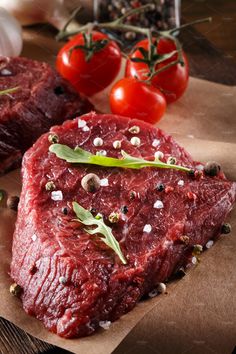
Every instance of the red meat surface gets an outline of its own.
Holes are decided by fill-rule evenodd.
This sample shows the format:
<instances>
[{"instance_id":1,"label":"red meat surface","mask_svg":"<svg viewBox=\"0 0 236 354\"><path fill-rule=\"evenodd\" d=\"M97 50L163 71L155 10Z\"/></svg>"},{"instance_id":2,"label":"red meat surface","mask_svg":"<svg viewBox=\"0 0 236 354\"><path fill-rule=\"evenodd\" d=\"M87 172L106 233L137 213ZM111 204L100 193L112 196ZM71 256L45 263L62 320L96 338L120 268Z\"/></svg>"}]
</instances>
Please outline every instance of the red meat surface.
<instances>
[{"instance_id":1,"label":"red meat surface","mask_svg":"<svg viewBox=\"0 0 236 354\"><path fill-rule=\"evenodd\" d=\"M5 89L18 87L17 91L11 94L0 96L0 174L19 165L23 154L33 143L40 135L48 131L51 126L61 123L67 119L74 117L87 112L92 108L88 101L80 97L68 82L62 78L59 74L46 63L35 61L23 57L12 58L0 56L0 91Z\"/></svg>"},{"instance_id":2,"label":"red meat surface","mask_svg":"<svg viewBox=\"0 0 236 354\"><path fill-rule=\"evenodd\" d=\"M187 173L172 169L146 168L138 170L102 167L89 165L72 165L50 153L47 133L40 137L34 145L26 153L23 160L23 183L13 244L13 255L11 267L11 276L23 289L21 297L25 311L41 320L49 330L67 338L89 335L95 331L101 321L113 321L132 309L139 300L155 288L160 282L164 282L181 267L191 264L193 247L197 244L204 247L209 240L214 240L220 235L223 222L231 209L235 200L236 184L227 180L222 173L217 177L209 177L204 175L200 178L195 178ZM50 130L58 135L61 143L73 147L79 146L93 153L104 149L109 157L121 157L120 149L136 157L152 157L157 150L164 152L163 161L167 161L168 157L173 156L177 159L177 164L200 169L199 163L193 161L190 155L168 135L156 128L143 122L113 115L98 115L91 113L80 118L89 129L78 128L78 119L66 122L61 126L54 127ZM72 220L76 217L71 206L72 201L76 201L85 208L102 214L106 223L109 224L108 217L111 212L121 212L121 217L118 223L110 225L127 261L126 265L122 264L114 251L106 246L99 237L90 236L79 223ZM102 179L107 178L108 186L103 186L95 193L86 192L81 185L81 179L88 173L95 173ZM57 190L62 192L64 200L56 201L51 199L51 191L45 190L45 184L49 181L53 181ZM141 143L139 147L133 146L130 141L133 136L128 130L133 126L140 126L140 133L134 134L140 138ZM93 143L95 137L101 137L105 143L97 148ZM154 208L155 201L160 201L164 204L162 209ZM121 149L112 147L115 140L121 141ZM152 225L149 233L144 230L145 225ZM183 235L189 237L189 243L183 242ZM162 192L158 186L161 182L165 188ZM66 206L68 212L66 216L63 211Z\"/></svg>"}]
</instances>

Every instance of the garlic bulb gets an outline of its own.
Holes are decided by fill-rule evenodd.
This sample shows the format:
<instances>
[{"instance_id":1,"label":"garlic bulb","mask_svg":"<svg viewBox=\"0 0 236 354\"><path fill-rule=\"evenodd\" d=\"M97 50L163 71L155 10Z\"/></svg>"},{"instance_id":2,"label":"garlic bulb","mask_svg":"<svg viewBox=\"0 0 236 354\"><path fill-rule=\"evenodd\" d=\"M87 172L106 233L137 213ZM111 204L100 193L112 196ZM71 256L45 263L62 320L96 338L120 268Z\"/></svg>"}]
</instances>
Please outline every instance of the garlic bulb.
<instances>
[{"instance_id":1,"label":"garlic bulb","mask_svg":"<svg viewBox=\"0 0 236 354\"><path fill-rule=\"evenodd\" d=\"M18 56L21 52L23 44L22 34L22 30L20 25L16 19L2 7L0 7L0 55L7 56Z\"/></svg>"},{"instance_id":2,"label":"garlic bulb","mask_svg":"<svg viewBox=\"0 0 236 354\"><path fill-rule=\"evenodd\" d=\"M70 16L70 14L67 8L67 1L63 0L1 0L0 4L15 17L17 18L22 25L30 25L38 23L49 23L58 29L61 30L67 22ZM75 8L79 6L81 2L73 0L68 2ZM72 21L70 25L70 29L78 28L78 24Z\"/></svg>"}]
</instances>

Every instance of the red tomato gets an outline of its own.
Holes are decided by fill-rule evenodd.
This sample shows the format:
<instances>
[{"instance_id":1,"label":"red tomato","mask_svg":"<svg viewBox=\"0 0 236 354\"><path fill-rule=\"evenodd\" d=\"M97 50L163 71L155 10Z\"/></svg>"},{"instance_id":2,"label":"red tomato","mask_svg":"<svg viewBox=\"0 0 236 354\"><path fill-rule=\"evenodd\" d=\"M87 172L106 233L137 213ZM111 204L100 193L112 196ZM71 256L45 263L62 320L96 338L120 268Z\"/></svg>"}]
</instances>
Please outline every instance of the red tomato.
<instances>
[{"instance_id":1,"label":"red tomato","mask_svg":"<svg viewBox=\"0 0 236 354\"><path fill-rule=\"evenodd\" d=\"M62 47L58 54L56 64L57 69L61 75L69 81L70 81L77 91L87 96L91 96L107 87L115 78L120 70L121 62L121 51L117 44L111 40L101 49L95 52L90 60L86 60L86 53L83 49L77 48L73 49L70 54L71 49L76 46L84 46L85 44L83 34L78 34ZM92 41L95 42L101 41L108 38L105 34L93 31L92 34Z\"/></svg>"},{"instance_id":2,"label":"red tomato","mask_svg":"<svg viewBox=\"0 0 236 354\"><path fill-rule=\"evenodd\" d=\"M153 86L149 84L144 83L133 78L123 78L116 83L113 87L110 94L110 106L112 113L117 114L123 115L128 117L140 119L153 124L159 121L165 112L166 108L166 101L164 95L158 89Z\"/></svg>"},{"instance_id":3,"label":"red tomato","mask_svg":"<svg viewBox=\"0 0 236 354\"><path fill-rule=\"evenodd\" d=\"M184 67L179 63L158 74L152 80L152 84L156 87L162 90L163 93L166 98L167 104L176 101L183 94L186 89L188 84L189 72L189 67L187 58L184 52L183 54L184 62ZM129 77L135 77L135 76L139 79L143 80L147 79L147 74L149 71L148 64L144 63L136 63L128 59L126 69L126 76ZM169 39L161 38L157 45L157 54L164 54L169 53L177 49L176 48L175 43ZM155 70L159 69L165 66L169 63L175 61L177 58L177 54L172 57L159 64L156 65ZM136 44L135 47L141 47L148 51L148 41L149 40L145 39ZM131 56L131 58L143 58L142 53L137 49Z\"/></svg>"}]
</instances>

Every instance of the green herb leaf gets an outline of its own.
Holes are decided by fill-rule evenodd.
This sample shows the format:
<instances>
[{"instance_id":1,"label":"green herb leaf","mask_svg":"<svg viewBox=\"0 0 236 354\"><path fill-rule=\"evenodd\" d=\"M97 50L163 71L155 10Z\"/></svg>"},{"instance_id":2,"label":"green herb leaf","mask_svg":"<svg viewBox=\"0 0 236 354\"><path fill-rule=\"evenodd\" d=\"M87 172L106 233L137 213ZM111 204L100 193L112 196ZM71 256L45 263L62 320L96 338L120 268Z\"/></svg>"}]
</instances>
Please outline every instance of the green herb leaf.
<instances>
[{"instance_id":1,"label":"green herb leaf","mask_svg":"<svg viewBox=\"0 0 236 354\"><path fill-rule=\"evenodd\" d=\"M96 228L90 229L85 229L86 232L92 235L96 234L100 234L104 237L101 237L102 241L109 247L113 249L113 250L119 257L122 263L124 264L128 263L124 257L120 248L119 242L117 241L112 233L112 229L104 223L103 217L101 216L98 218L93 216L90 211L89 211L85 209L80 205L77 202L73 202L73 209L79 221L83 224L87 226L95 226L96 224Z\"/></svg>"},{"instance_id":2,"label":"green herb leaf","mask_svg":"<svg viewBox=\"0 0 236 354\"><path fill-rule=\"evenodd\" d=\"M2 95L12 93L18 90L20 88L18 87L13 87L15 88L11 88L0 91L0 95Z\"/></svg>"},{"instance_id":3,"label":"green herb leaf","mask_svg":"<svg viewBox=\"0 0 236 354\"><path fill-rule=\"evenodd\" d=\"M105 156L95 155L81 148L77 147L74 150L69 147L65 145L59 144L53 144L49 147L49 151L55 154L59 158L71 163L79 164L80 163L96 165L108 167L116 167L123 168L138 169L146 167L165 168L169 168L183 171L190 172L189 168L177 165L173 165L162 162L157 158L153 161L149 161L142 158L132 156L128 154L123 150L121 151L123 158L121 159L109 157Z\"/></svg>"}]
</instances>

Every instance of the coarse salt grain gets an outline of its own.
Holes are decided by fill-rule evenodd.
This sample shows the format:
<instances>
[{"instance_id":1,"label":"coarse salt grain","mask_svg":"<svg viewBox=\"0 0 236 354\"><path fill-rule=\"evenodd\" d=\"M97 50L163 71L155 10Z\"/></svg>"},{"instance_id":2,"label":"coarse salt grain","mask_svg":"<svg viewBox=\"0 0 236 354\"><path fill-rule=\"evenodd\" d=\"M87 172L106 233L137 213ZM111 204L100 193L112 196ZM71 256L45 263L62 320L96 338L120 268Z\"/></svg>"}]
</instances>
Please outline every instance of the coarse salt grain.
<instances>
[{"instance_id":1,"label":"coarse salt grain","mask_svg":"<svg viewBox=\"0 0 236 354\"><path fill-rule=\"evenodd\" d=\"M99 137L96 137L93 141L94 146L102 146L103 144L103 139Z\"/></svg>"},{"instance_id":2,"label":"coarse salt grain","mask_svg":"<svg viewBox=\"0 0 236 354\"><path fill-rule=\"evenodd\" d=\"M163 152L160 151L156 151L158 152L155 152L154 157L158 159L162 159L164 156Z\"/></svg>"},{"instance_id":3,"label":"coarse salt grain","mask_svg":"<svg viewBox=\"0 0 236 354\"><path fill-rule=\"evenodd\" d=\"M9 76L13 74L12 73L10 70L6 69L2 69L1 71L1 75L5 76Z\"/></svg>"},{"instance_id":4,"label":"coarse salt grain","mask_svg":"<svg viewBox=\"0 0 236 354\"><path fill-rule=\"evenodd\" d=\"M98 156L106 156L107 154L108 153L104 150L99 150L101 151L97 151L96 154Z\"/></svg>"},{"instance_id":5,"label":"coarse salt grain","mask_svg":"<svg viewBox=\"0 0 236 354\"><path fill-rule=\"evenodd\" d=\"M64 276L60 276L59 279L59 283L65 285L67 281L67 280Z\"/></svg>"},{"instance_id":6,"label":"coarse salt grain","mask_svg":"<svg viewBox=\"0 0 236 354\"><path fill-rule=\"evenodd\" d=\"M180 186L184 186L184 180L179 180L177 184Z\"/></svg>"},{"instance_id":7,"label":"coarse salt grain","mask_svg":"<svg viewBox=\"0 0 236 354\"><path fill-rule=\"evenodd\" d=\"M156 297L158 295L158 291L159 290L155 289L150 292L148 294L149 297L152 298Z\"/></svg>"},{"instance_id":8,"label":"coarse salt grain","mask_svg":"<svg viewBox=\"0 0 236 354\"><path fill-rule=\"evenodd\" d=\"M143 232L150 233L152 229L152 226L150 224L146 224L143 229Z\"/></svg>"},{"instance_id":9,"label":"coarse salt grain","mask_svg":"<svg viewBox=\"0 0 236 354\"><path fill-rule=\"evenodd\" d=\"M100 185L103 186L108 186L109 184L108 179L106 178L104 178L100 180Z\"/></svg>"},{"instance_id":10,"label":"coarse salt grain","mask_svg":"<svg viewBox=\"0 0 236 354\"><path fill-rule=\"evenodd\" d=\"M85 132L90 131L90 128L86 125L81 129Z\"/></svg>"},{"instance_id":11,"label":"coarse salt grain","mask_svg":"<svg viewBox=\"0 0 236 354\"><path fill-rule=\"evenodd\" d=\"M112 321L99 321L99 326L106 330L108 330L110 328L111 322Z\"/></svg>"},{"instance_id":12,"label":"coarse salt grain","mask_svg":"<svg viewBox=\"0 0 236 354\"><path fill-rule=\"evenodd\" d=\"M194 265L198 263L198 261L196 257L194 257L196 256L192 257L192 262Z\"/></svg>"},{"instance_id":13,"label":"coarse salt grain","mask_svg":"<svg viewBox=\"0 0 236 354\"><path fill-rule=\"evenodd\" d=\"M140 138L138 137L132 137L130 141L133 146L140 146L141 142Z\"/></svg>"},{"instance_id":14,"label":"coarse salt grain","mask_svg":"<svg viewBox=\"0 0 236 354\"><path fill-rule=\"evenodd\" d=\"M209 240L206 244L206 248L208 249L212 247L214 243L214 241L213 240Z\"/></svg>"},{"instance_id":15,"label":"coarse salt grain","mask_svg":"<svg viewBox=\"0 0 236 354\"><path fill-rule=\"evenodd\" d=\"M156 147L160 144L160 140L156 139L154 139L152 143L153 148L154 147Z\"/></svg>"},{"instance_id":16,"label":"coarse salt grain","mask_svg":"<svg viewBox=\"0 0 236 354\"><path fill-rule=\"evenodd\" d=\"M58 190L59 191L52 191L51 194L51 199L55 201L59 201L63 200L63 196L62 191Z\"/></svg>"},{"instance_id":17,"label":"coarse salt grain","mask_svg":"<svg viewBox=\"0 0 236 354\"><path fill-rule=\"evenodd\" d=\"M162 201L160 200L158 200L154 203L153 207L157 209L162 209L164 206Z\"/></svg>"},{"instance_id":18,"label":"coarse salt grain","mask_svg":"<svg viewBox=\"0 0 236 354\"><path fill-rule=\"evenodd\" d=\"M116 150L117 149L121 148L121 141L117 140L113 142L113 146Z\"/></svg>"},{"instance_id":19,"label":"coarse salt grain","mask_svg":"<svg viewBox=\"0 0 236 354\"><path fill-rule=\"evenodd\" d=\"M166 285L163 283L159 283L157 288L158 292L164 294L162 293L166 293Z\"/></svg>"},{"instance_id":20,"label":"coarse salt grain","mask_svg":"<svg viewBox=\"0 0 236 354\"><path fill-rule=\"evenodd\" d=\"M84 128L87 124L88 123L84 120L80 119L78 121L78 128Z\"/></svg>"},{"instance_id":21,"label":"coarse salt grain","mask_svg":"<svg viewBox=\"0 0 236 354\"><path fill-rule=\"evenodd\" d=\"M31 241L36 241L37 237L36 233L35 235L34 233L31 238L33 240Z\"/></svg>"}]
</instances>

